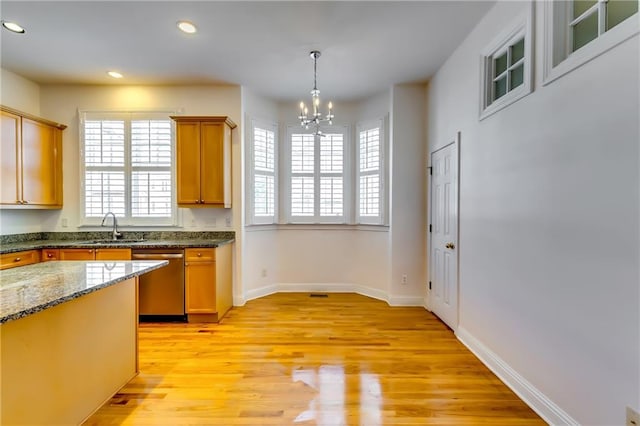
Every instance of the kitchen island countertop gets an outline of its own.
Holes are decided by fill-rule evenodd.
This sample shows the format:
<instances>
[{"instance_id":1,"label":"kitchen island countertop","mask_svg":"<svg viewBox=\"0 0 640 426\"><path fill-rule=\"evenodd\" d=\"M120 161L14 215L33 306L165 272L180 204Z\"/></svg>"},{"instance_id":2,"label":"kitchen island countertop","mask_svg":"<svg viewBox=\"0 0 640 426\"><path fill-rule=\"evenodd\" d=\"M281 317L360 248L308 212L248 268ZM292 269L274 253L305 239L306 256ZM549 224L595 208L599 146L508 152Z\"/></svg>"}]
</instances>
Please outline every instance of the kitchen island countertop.
<instances>
[{"instance_id":1,"label":"kitchen island countertop","mask_svg":"<svg viewBox=\"0 0 640 426\"><path fill-rule=\"evenodd\" d=\"M51 261L0 271L0 324L19 319L123 281L167 265L168 261Z\"/></svg>"}]
</instances>

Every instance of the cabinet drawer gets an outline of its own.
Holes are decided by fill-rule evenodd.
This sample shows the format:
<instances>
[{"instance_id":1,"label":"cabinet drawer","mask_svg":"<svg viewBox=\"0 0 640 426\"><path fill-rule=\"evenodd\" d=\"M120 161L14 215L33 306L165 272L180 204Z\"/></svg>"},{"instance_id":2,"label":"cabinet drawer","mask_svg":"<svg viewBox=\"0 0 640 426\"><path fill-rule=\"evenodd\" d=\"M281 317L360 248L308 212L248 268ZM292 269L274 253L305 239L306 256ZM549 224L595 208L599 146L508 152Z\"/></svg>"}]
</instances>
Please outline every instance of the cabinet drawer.
<instances>
[{"instance_id":1,"label":"cabinet drawer","mask_svg":"<svg viewBox=\"0 0 640 426\"><path fill-rule=\"evenodd\" d=\"M35 250L27 251L13 253L9 253L0 255L0 269L5 269L37 263L40 261L39 255L39 251Z\"/></svg>"},{"instance_id":2,"label":"cabinet drawer","mask_svg":"<svg viewBox=\"0 0 640 426\"><path fill-rule=\"evenodd\" d=\"M191 249L185 249L185 260L188 262L208 262L215 261L215 248L193 248Z\"/></svg>"},{"instance_id":3,"label":"cabinet drawer","mask_svg":"<svg viewBox=\"0 0 640 426\"><path fill-rule=\"evenodd\" d=\"M42 252L41 258L42 262L49 261L59 260L60 255L58 249L43 249Z\"/></svg>"}]
</instances>

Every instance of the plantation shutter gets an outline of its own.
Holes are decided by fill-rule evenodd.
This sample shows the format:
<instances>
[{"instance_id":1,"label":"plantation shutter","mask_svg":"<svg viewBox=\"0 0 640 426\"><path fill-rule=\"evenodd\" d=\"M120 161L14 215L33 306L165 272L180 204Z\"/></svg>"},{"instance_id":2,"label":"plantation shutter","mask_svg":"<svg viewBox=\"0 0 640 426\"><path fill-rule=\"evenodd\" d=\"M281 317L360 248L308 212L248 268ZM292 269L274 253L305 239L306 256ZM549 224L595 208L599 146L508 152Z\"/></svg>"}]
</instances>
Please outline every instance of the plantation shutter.
<instances>
[{"instance_id":1,"label":"plantation shutter","mask_svg":"<svg viewBox=\"0 0 640 426\"><path fill-rule=\"evenodd\" d=\"M254 126L253 137L253 213L254 223L275 223L275 216L276 186L275 188L276 155L275 132L273 129L267 129Z\"/></svg>"},{"instance_id":2,"label":"plantation shutter","mask_svg":"<svg viewBox=\"0 0 640 426\"><path fill-rule=\"evenodd\" d=\"M378 224L383 224L383 192L382 188L383 180L383 153L381 141L381 126L359 130L358 151L357 183L358 209L357 220L359 223Z\"/></svg>"}]
</instances>

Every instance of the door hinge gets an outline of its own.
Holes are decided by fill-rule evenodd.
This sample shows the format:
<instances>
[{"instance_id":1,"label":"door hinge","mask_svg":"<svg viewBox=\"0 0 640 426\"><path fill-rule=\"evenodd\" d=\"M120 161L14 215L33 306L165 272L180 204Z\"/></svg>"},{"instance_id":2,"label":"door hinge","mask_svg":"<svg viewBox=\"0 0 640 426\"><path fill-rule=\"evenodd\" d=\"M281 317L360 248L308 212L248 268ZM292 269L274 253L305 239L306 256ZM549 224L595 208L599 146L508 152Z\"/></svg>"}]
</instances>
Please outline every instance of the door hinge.
<instances>
[{"instance_id":1,"label":"door hinge","mask_svg":"<svg viewBox=\"0 0 640 426\"><path fill-rule=\"evenodd\" d=\"M429 172L429 175L432 175L433 169L430 165L428 168Z\"/></svg>"},{"instance_id":2,"label":"door hinge","mask_svg":"<svg viewBox=\"0 0 640 426\"><path fill-rule=\"evenodd\" d=\"M429 281L428 286L429 286L429 290L433 289L432 288L432 283L433 282Z\"/></svg>"},{"instance_id":3,"label":"door hinge","mask_svg":"<svg viewBox=\"0 0 640 426\"><path fill-rule=\"evenodd\" d=\"M429 231L431 234L432 230L432 224L429 224Z\"/></svg>"}]
</instances>

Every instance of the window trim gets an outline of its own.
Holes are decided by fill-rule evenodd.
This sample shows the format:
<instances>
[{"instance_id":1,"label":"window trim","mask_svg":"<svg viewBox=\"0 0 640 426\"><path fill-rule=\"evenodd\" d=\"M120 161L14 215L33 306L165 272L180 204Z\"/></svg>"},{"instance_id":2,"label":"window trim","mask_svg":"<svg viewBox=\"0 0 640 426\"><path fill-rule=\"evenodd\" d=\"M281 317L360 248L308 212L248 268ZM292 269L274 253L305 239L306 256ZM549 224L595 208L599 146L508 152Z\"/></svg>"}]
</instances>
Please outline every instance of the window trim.
<instances>
[{"instance_id":1,"label":"window trim","mask_svg":"<svg viewBox=\"0 0 640 426\"><path fill-rule=\"evenodd\" d=\"M388 213L388 193L387 189L388 171L388 151L386 117L382 117L377 119L358 123L356 127L355 146L354 150L355 154L354 171L354 194L353 203L355 212L355 223L362 225L370 225L383 226L387 225ZM360 132L379 128L380 142L380 158L379 162L380 172L380 189L379 210L380 214L377 216L360 216L360 190L359 183L361 174L360 169Z\"/></svg>"},{"instance_id":2,"label":"window trim","mask_svg":"<svg viewBox=\"0 0 640 426\"><path fill-rule=\"evenodd\" d=\"M171 216L167 218L148 218L118 217L118 226L122 228L174 227L180 226L180 215L177 207L176 196L175 134L176 136L175 122L168 117L177 111L168 109L156 110L82 110L78 109L79 155L79 177L78 181L79 193L79 220L78 227L100 227L103 217L85 217L85 174L86 170L85 155L84 123L87 119L104 120L111 118L116 119L123 119L128 124L134 115L136 119L155 119L166 118L170 122L171 130L171 163L170 167L171 175ZM131 205L131 175L132 167L130 161L125 161L123 168L125 175L125 209L130 215ZM125 154L131 150L131 144L130 127L125 126Z\"/></svg>"},{"instance_id":3,"label":"window trim","mask_svg":"<svg viewBox=\"0 0 640 426\"><path fill-rule=\"evenodd\" d=\"M314 144L315 159L314 166L314 193L315 199L313 216L294 216L291 211L291 181L293 176L291 170L291 138L293 134L312 134L314 130L301 128L300 125L287 125L284 142L281 147L281 161L279 165L282 172L282 195L280 201L283 208L280 224L303 224L307 225L320 224L347 224L351 214L351 201L353 197L351 189L352 184L350 177L352 165L351 154L351 133L348 125L335 124L328 126L320 126L321 131L328 134L335 133L343 133L343 214L339 216L320 216L319 194L320 182L319 143Z\"/></svg>"},{"instance_id":4,"label":"window trim","mask_svg":"<svg viewBox=\"0 0 640 426\"><path fill-rule=\"evenodd\" d=\"M479 120L482 120L512 104L533 92L533 62L535 56L533 50L533 25L534 3L531 2L526 11L522 14L510 25L508 29L495 38L481 53L480 62L480 93ZM495 101L489 102L492 97L493 77L493 60L497 57L524 36L523 79L523 84L510 91Z\"/></svg>"},{"instance_id":5,"label":"window trim","mask_svg":"<svg viewBox=\"0 0 640 426\"><path fill-rule=\"evenodd\" d=\"M276 122L247 116L247 122L249 125L247 141L246 170L246 176L247 180L245 201L246 205L246 221L248 225L268 225L277 223L279 215L279 172L280 166L279 145L279 127ZM255 216L254 205L255 171L254 167L255 153L254 146L255 127L264 129L274 131L274 216Z\"/></svg>"},{"instance_id":6,"label":"window trim","mask_svg":"<svg viewBox=\"0 0 640 426\"><path fill-rule=\"evenodd\" d=\"M631 16L612 28L601 33L595 39L573 52L570 51L570 34L568 18L571 1L564 2L546 1L544 5L544 45L542 86L546 85L567 74L640 33L640 20L637 13Z\"/></svg>"}]
</instances>

